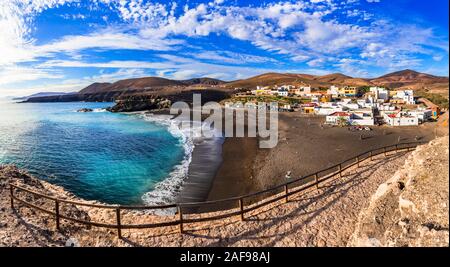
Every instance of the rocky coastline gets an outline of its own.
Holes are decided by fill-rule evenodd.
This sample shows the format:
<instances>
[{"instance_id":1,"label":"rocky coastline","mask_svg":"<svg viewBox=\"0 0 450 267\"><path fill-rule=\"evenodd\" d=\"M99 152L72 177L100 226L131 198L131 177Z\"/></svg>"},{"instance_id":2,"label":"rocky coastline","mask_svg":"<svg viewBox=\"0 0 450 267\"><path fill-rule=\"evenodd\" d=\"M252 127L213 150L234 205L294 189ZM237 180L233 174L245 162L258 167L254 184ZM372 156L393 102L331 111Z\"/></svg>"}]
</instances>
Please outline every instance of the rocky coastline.
<instances>
[{"instance_id":1,"label":"rocky coastline","mask_svg":"<svg viewBox=\"0 0 450 267\"><path fill-rule=\"evenodd\" d=\"M200 94L201 96L202 104L211 101L219 102L229 97L231 93L225 90L213 89L163 90L160 91L156 90L138 90L116 91L111 91L91 93L81 93L65 95L38 97L33 97L21 102L22 103L36 103L59 102L115 102L116 104L108 109L110 112L130 112L147 110L151 111L155 110L166 109L170 107L172 103L180 101L192 104L194 94Z\"/></svg>"}]
</instances>

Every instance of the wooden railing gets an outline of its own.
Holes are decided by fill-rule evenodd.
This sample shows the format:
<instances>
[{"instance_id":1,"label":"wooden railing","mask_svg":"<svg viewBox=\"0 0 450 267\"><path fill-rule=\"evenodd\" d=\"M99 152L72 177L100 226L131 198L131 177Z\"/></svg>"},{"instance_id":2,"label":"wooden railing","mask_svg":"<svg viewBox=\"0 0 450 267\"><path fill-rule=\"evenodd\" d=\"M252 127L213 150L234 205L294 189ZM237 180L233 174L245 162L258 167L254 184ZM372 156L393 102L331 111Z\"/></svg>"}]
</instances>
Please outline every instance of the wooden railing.
<instances>
[{"instance_id":1,"label":"wooden railing","mask_svg":"<svg viewBox=\"0 0 450 267\"><path fill-rule=\"evenodd\" d=\"M201 202L182 203L165 205L151 206L138 206L104 205L87 203L61 199L53 197L10 183L10 190L11 208L15 209L15 201L30 208L38 210L55 217L56 223L56 229L60 229L61 219L91 226L117 229L118 237L122 237L121 229L137 229L173 226L179 225L179 231L183 233L183 225L189 223L193 223L218 220L234 216L240 216L241 221L245 221L245 214L252 211L281 200L288 202L290 196L304 191L313 187L319 188L319 184L337 175L342 178L342 173L356 164L359 168L360 163L366 160L372 160L373 157L382 154L387 157L389 153L414 150L419 145L424 142L414 142L412 143L404 143L373 149L346 160L338 164L308 175L288 181L272 188L241 196L218 200ZM115 223L108 223L94 222L71 217L61 213L60 207L61 203L103 209L115 210L116 218ZM163 210L165 209L176 209L177 219L164 222L145 224L123 224L121 218L121 211L126 210ZM226 203L233 203L237 204L236 208L223 210L221 214L213 215L208 217L188 218L183 218L183 209L192 208L201 208L214 205L221 206ZM54 210L50 210L40 207L17 196L16 191L24 192L54 202Z\"/></svg>"}]
</instances>

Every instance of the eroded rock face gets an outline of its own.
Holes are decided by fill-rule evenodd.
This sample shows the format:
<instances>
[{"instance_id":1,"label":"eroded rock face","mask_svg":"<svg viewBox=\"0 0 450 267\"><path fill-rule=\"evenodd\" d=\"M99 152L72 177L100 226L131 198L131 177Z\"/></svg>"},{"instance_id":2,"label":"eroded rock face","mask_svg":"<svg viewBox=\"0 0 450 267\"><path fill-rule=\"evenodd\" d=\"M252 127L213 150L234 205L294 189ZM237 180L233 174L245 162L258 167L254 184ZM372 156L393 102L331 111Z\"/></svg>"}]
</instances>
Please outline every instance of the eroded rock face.
<instances>
[{"instance_id":1,"label":"eroded rock face","mask_svg":"<svg viewBox=\"0 0 450 267\"><path fill-rule=\"evenodd\" d=\"M112 112L125 112L140 111L149 110L166 109L171 107L171 101L165 98L157 96L151 95L137 95L133 96L129 96L117 101L116 105L107 109Z\"/></svg>"},{"instance_id":2,"label":"eroded rock face","mask_svg":"<svg viewBox=\"0 0 450 267\"><path fill-rule=\"evenodd\" d=\"M349 246L449 246L449 140L447 136L432 141L428 144L420 147L409 156L404 165L392 178L380 186L372 198L369 206L361 212L355 231L348 243Z\"/></svg>"}]
</instances>

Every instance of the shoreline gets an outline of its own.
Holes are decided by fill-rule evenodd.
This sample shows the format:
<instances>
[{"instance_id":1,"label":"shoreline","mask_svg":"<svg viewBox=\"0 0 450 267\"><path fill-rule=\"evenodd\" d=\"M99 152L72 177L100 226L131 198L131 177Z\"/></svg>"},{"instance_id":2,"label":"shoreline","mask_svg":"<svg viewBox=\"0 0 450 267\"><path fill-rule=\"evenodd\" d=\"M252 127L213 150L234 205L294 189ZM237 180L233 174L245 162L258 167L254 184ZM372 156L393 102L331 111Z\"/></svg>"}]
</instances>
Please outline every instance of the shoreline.
<instances>
[{"instance_id":1,"label":"shoreline","mask_svg":"<svg viewBox=\"0 0 450 267\"><path fill-rule=\"evenodd\" d=\"M206 201L215 178L217 171L222 164L222 151L225 138L221 137L206 138L200 137L191 137L181 129L172 121L173 115L169 114L168 110L163 109L150 112L136 112L141 115L145 120L164 125L173 136L180 139L185 150L185 157L182 162L175 166L173 171L163 180L156 185L155 189L144 194L142 197L144 204L159 204L154 201L162 198L166 199L166 204L189 202L199 202ZM169 197L165 194L173 194Z\"/></svg>"}]
</instances>

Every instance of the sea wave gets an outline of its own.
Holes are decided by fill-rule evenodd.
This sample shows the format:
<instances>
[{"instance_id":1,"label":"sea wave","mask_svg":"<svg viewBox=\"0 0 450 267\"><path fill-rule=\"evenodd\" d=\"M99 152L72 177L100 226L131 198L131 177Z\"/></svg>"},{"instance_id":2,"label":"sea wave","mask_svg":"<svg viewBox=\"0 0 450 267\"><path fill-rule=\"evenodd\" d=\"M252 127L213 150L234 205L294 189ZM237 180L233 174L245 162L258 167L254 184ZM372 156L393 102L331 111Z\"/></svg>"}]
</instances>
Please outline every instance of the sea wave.
<instances>
[{"instance_id":1,"label":"sea wave","mask_svg":"<svg viewBox=\"0 0 450 267\"><path fill-rule=\"evenodd\" d=\"M162 181L156 184L153 190L144 194L142 197L143 202L147 205L158 205L174 203L175 200L181 189L183 182L187 176L192 157L192 153L196 142L198 142L201 136L197 134L191 134L190 129L182 129L179 125L180 121L172 120L172 115L157 115L145 113L139 115L145 120L166 126L169 132L174 136L180 139L180 144L183 145L185 153L184 157L180 164L174 167L174 170ZM197 125L193 124L194 133L199 132L201 124ZM157 212L160 214L167 214L163 212ZM171 214L173 211L169 211Z\"/></svg>"}]
</instances>

